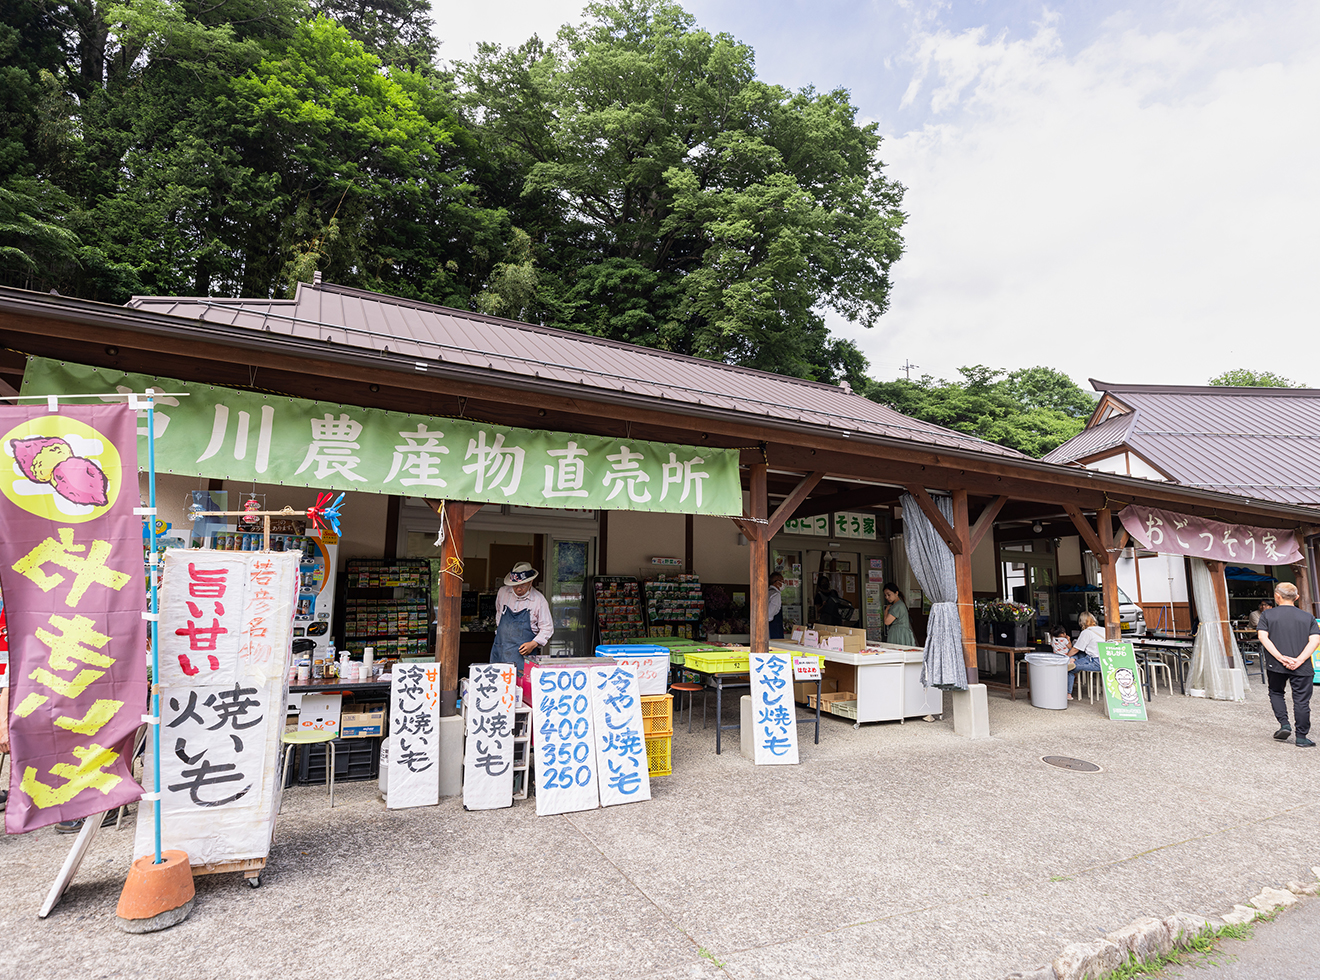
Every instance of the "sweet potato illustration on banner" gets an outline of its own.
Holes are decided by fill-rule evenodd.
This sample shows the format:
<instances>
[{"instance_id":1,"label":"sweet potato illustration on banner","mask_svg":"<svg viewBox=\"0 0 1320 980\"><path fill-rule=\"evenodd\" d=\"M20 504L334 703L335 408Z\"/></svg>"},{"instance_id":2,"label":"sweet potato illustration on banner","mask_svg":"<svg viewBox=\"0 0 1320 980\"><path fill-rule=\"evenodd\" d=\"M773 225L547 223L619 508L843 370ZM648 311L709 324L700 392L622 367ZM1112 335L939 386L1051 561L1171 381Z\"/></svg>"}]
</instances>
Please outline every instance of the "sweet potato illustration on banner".
<instances>
[{"instance_id":1,"label":"sweet potato illustration on banner","mask_svg":"<svg viewBox=\"0 0 1320 980\"><path fill-rule=\"evenodd\" d=\"M96 462L75 455L73 449L65 439L58 437L35 436L11 441L13 455L24 476L35 484L50 484L59 495L76 504L102 506L108 502L107 491L109 480Z\"/></svg>"}]
</instances>

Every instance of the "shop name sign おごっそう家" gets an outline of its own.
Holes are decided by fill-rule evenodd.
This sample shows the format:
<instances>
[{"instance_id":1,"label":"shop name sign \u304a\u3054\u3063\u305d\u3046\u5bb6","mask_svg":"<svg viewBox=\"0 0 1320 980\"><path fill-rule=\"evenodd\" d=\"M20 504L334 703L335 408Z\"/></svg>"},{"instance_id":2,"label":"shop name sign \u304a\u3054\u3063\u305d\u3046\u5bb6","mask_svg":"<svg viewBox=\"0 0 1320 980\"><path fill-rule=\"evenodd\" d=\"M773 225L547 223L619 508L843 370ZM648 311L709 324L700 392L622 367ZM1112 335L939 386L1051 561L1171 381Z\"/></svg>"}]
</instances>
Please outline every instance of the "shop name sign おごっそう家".
<instances>
[{"instance_id":1,"label":"shop name sign \u304a\u3054\u3063\u305d\u3046\u5bb6","mask_svg":"<svg viewBox=\"0 0 1320 980\"><path fill-rule=\"evenodd\" d=\"M135 416L125 404L100 406L0 408L0 571L10 644L10 794L5 815L7 833L22 833L60 821L89 816L138 799L142 791L131 774L133 741L147 703L145 597L142 571L141 518L132 514L138 500Z\"/></svg>"},{"instance_id":2,"label":"shop name sign \u304a\u3054\u3063\u305d\u3046\u5bb6","mask_svg":"<svg viewBox=\"0 0 1320 980\"><path fill-rule=\"evenodd\" d=\"M162 472L274 484L555 508L629 510L733 516L743 513L738 451L507 427L451 418L439 418L256 393L33 358L25 371L23 393L47 393L158 389L189 394L187 398L157 397L155 410L156 464Z\"/></svg>"}]
</instances>

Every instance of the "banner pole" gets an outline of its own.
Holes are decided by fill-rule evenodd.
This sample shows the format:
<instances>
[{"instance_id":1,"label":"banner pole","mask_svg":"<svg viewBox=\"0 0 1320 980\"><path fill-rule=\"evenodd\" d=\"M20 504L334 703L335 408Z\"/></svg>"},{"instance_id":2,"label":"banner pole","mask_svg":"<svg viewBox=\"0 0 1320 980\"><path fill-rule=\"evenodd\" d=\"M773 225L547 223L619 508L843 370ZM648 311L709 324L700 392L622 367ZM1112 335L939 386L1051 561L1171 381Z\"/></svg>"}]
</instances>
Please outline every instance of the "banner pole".
<instances>
[{"instance_id":1,"label":"banner pole","mask_svg":"<svg viewBox=\"0 0 1320 980\"><path fill-rule=\"evenodd\" d=\"M149 563L151 619L149 623L151 640L152 672L152 717L157 720L151 725L153 744L153 789L154 799L152 804L154 827L155 864L162 864L161 795L160 761L159 636L158 614L159 610L158 583L160 567L157 553L156 516L156 476L154 436L154 392L149 387L146 391L147 399L148 484L149 500Z\"/></svg>"}]
</instances>

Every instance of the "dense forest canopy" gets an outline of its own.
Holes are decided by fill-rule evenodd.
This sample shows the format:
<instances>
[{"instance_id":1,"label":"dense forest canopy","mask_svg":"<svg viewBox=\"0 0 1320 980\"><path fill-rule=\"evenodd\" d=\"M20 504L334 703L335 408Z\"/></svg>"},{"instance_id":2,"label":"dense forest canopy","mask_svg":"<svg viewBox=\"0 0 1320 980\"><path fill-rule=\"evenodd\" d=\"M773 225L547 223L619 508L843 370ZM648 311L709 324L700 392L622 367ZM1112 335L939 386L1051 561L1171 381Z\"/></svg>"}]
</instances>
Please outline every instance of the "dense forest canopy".
<instances>
[{"instance_id":1,"label":"dense forest canopy","mask_svg":"<svg viewBox=\"0 0 1320 980\"><path fill-rule=\"evenodd\" d=\"M484 44L469 61L442 66L443 26L433 33L427 0L0 0L0 283L114 302L136 295L284 296L318 271L329 281L818 380L840 383L912 415L1040 455L1074 435L1090 411L1091 397L1052 369L964 368L962 381L871 381L862 352L825 328L826 307L869 327L888 307L892 268L903 252L903 188L883 171L877 127L860 123L847 91L790 90L758 78L752 49L726 34L711 34L669 0L619 0L587 6L581 22L511 49Z\"/></svg>"}]
</instances>

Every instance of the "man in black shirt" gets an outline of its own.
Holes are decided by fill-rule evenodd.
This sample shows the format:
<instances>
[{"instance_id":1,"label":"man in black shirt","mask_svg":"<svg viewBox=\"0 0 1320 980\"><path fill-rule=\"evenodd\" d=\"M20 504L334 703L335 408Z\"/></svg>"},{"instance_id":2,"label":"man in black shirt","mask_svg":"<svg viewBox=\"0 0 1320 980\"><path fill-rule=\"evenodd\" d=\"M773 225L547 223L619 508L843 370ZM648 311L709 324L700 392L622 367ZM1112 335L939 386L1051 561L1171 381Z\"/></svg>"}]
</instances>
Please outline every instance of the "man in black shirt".
<instances>
[{"instance_id":1,"label":"man in black shirt","mask_svg":"<svg viewBox=\"0 0 1320 980\"><path fill-rule=\"evenodd\" d=\"M1273 737L1284 742L1294 732L1289 723L1284 690L1291 685L1297 747L1314 747L1316 743L1308 738L1310 723L1309 703L1312 691L1314 672L1311 655L1320 644L1320 627L1309 614L1296 607L1298 589L1290 583L1280 583L1275 590L1276 607L1263 612L1259 618L1258 637L1268 656L1266 663L1271 705L1280 727Z\"/></svg>"}]
</instances>

